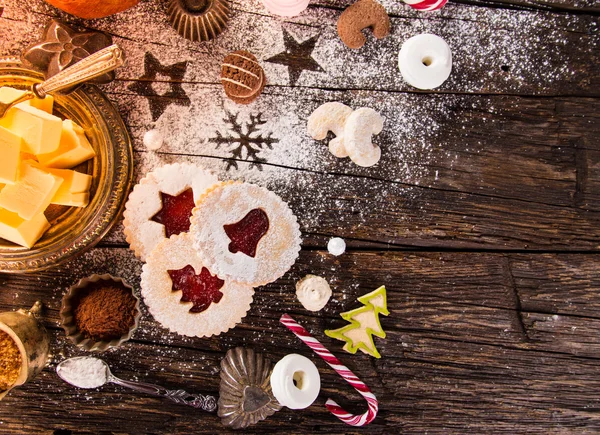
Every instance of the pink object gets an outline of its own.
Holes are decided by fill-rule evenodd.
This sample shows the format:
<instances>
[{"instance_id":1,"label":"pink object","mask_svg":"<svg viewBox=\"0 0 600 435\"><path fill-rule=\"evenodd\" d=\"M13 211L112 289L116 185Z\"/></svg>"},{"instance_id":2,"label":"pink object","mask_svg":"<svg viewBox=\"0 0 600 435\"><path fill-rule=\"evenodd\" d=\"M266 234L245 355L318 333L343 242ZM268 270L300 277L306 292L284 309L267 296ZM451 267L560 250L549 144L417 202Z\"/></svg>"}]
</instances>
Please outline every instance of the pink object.
<instances>
[{"instance_id":1,"label":"pink object","mask_svg":"<svg viewBox=\"0 0 600 435\"><path fill-rule=\"evenodd\" d=\"M281 16L285 16L290 17L298 15L307 8L310 0L261 0L270 13Z\"/></svg>"},{"instance_id":2,"label":"pink object","mask_svg":"<svg viewBox=\"0 0 600 435\"><path fill-rule=\"evenodd\" d=\"M418 10L429 11L437 10L442 8L446 4L447 0L402 0L407 4L413 8Z\"/></svg>"},{"instance_id":3,"label":"pink object","mask_svg":"<svg viewBox=\"0 0 600 435\"><path fill-rule=\"evenodd\" d=\"M329 411L342 421L353 426L362 426L370 423L376 416L378 412L378 402L375 396L365 384L349 369L345 366L315 338L310 335L307 330L295 321L291 316L285 314L280 317L280 322L291 331L307 345L341 376L359 392L368 401L368 410L364 413L360 415L354 415L349 413L342 408L332 399L328 399L325 405Z\"/></svg>"}]
</instances>

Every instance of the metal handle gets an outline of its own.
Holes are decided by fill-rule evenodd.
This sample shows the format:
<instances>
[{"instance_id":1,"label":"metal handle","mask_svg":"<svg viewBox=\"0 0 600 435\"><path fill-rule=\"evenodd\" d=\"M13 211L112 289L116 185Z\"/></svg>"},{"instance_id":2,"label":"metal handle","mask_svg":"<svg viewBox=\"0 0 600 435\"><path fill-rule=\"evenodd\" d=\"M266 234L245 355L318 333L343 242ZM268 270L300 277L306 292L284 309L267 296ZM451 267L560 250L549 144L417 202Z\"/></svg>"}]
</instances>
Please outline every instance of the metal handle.
<instances>
[{"instance_id":1,"label":"metal handle","mask_svg":"<svg viewBox=\"0 0 600 435\"><path fill-rule=\"evenodd\" d=\"M38 98L43 98L47 95L92 79L111 71L123 65L124 61L124 56L122 50L115 44L94 53L60 72L43 82L33 86L33 91Z\"/></svg>"},{"instance_id":2,"label":"metal handle","mask_svg":"<svg viewBox=\"0 0 600 435\"><path fill-rule=\"evenodd\" d=\"M113 375L111 375L109 381L121 386L132 389L136 391L166 398L178 404L183 404L211 412L215 411L217 407L217 401L215 397L209 395L195 394L191 394L183 390L169 390L154 384L139 382L128 381L117 378Z\"/></svg>"}]
</instances>

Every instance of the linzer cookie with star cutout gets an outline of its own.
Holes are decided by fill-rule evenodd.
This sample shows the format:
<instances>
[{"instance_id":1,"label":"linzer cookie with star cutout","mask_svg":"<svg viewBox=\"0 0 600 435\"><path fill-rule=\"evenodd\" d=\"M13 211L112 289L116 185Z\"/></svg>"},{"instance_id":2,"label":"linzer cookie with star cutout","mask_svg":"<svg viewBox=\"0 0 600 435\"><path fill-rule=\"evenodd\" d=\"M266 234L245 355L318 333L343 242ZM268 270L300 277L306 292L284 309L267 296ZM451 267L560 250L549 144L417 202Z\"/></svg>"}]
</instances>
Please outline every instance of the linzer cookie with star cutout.
<instances>
[{"instance_id":1,"label":"linzer cookie with star cutout","mask_svg":"<svg viewBox=\"0 0 600 435\"><path fill-rule=\"evenodd\" d=\"M152 316L160 323L171 331L187 336L208 337L219 334L233 328L246 314L253 299L254 291L251 286L220 277L204 264L194 246L189 233L181 233L159 243L148 257L141 276L142 296Z\"/></svg>"},{"instance_id":2,"label":"linzer cookie with star cutout","mask_svg":"<svg viewBox=\"0 0 600 435\"><path fill-rule=\"evenodd\" d=\"M244 50L238 50L226 56L222 64L221 79L226 95L235 102L241 104L248 104L255 100L262 92L266 83L266 78L263 70L254 55Z\"/></svg>"},{"instance_id":3,"label":"linzer cookie with star cutout","mask_svg":"<svg viewBox=\"0 0 600 435\"><path fill-rule=\"evenodd\" d=\"M124 230L127 242L138 257L145 261L156 245L164 239L188 231L190 226L190 217L196 201L205 191L218 182L218 178L211 172L193 164L171 164L160 167L149 173L135 186L129 197L124 214Z\"/></svg>"},{"instance_id":4,"label":"linzer cookie with star cutout","mask_svg":"<svg viewBox=\"0 0 600 435\"><path fill-rule=\"evenodd\" d=\"M227 182L216 186L210 189L198 200L191 219L190 233L199 256L208 269L215 272L221 279L238 281L253 286L264 285L281 277L296 261L300 248L301 236L297 219L287 204L274 193L260 186L246 183Z\"/></svg>"}]
</instances>

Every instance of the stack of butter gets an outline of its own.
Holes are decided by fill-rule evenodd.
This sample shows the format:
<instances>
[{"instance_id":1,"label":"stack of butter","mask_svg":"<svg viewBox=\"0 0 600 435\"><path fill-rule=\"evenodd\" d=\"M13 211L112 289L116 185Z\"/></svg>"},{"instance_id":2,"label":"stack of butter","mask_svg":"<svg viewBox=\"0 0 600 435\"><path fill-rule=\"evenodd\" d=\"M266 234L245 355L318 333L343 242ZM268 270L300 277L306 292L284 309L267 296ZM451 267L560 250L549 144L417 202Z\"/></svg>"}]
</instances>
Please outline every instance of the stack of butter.
<instances>
[{"instance_id":1,"label":"stack of butter","mask_svg":"<svg viewBox=\"0 0 600 435\"><path fill-rule=\"evenodd\" d=\"M0 121L0 217L0 237L30 249L51 225L43 213L50 204L84 207L88 204L92 176L69 169L95 156L94 152L84 133L83 129L71 120L64 120L52 114L53 98L49 96L42 100L36 99L23 102L10 109ZM6 87L0 87L0 101L7 103L21 95L24 91Z\"/></svg>"}]
</instances>

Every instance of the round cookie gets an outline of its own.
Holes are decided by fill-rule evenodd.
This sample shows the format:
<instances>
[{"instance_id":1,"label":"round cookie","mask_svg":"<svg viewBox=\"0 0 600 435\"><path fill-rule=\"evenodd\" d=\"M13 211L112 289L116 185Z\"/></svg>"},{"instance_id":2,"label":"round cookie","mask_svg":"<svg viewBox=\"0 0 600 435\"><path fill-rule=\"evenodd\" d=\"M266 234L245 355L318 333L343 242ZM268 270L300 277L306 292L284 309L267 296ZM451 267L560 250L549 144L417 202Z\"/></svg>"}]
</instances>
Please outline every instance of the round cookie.
<instances>
[{"instance_id":1,"label":"round cookie","mask_svg":"<svg viewBox=\"0 0 600 435\"><path fill-rule=\"evenodd\" d=\"M427 90L436 88L442 85L449 77L452 69L452 52L445 40L438 36L433 34L420 34L412 37L404 42L399 53L398 63L400 71L405 81L409 84L419 89Z\"/></svg>"},{"instance_id":2,"label":"round cookie","mask_svg":"<svg viewBox=\"0 0 600 435\"><path fill-rule=\"evenodd\" d=\"M192 239L187 232L164 240L158 244L147 259L147 263L143 267L141 278L142 296L152 316L160 323L173 332L188 336L207 337L220 334L235 326L246 314L253 299L254 291L252 287L229 280L222 280L204 265L193 246ZM198 280L197 287L206 292L210 289L214 290L211 296L194 294L194 289L181 289L180 284ZM177 279L177 273L185 273L186 267L190 272L185 279ZM201 311L195 312L198 307Z\"/></svg>"},{"instance_id":3,"label":"round cookie","mask_svg":"<svg viewBox=\"0 0 600 435\"><path fill-rule=\"evenodd\" d=\"M254 287L272 282L282 276L296 261L300 248L301 236L297 220L288 205L274 193L257 185L231 182L222 184L208 191L198 202L191 219L190 233L194 240L194 245L206 266L224 279L230 279L245 283Z\"/></svg>"},{"instance_id":4,"label":"round cookie","mask_svg":"<svg viewBox=\"0 0 600 435\"><path fill-rule=\"evenodd\" d=\"M235 102L241 104L248 104L255 100L263 90L266 83L266 78L263 70L254 55L244 50L239 50L227 55L223 61L221 73L221 79L226 95Z\"/></svg>"},{"instance_id":5,"label":"round cookie","mask_svg":"<svg viewBox=\"0 0 600 435\"><path fill-rule=\"evenodd\" d=\"M319 371L313 362L306 357L298 354L288 354L278 362L276 364L271 375L270 380L273 394L280 404L291 409L303 409L309 407L316 399L320 391L321 384Z\"/></svg>"},{"instance_id":6,"label":"round cookie","mask_svg":"<svg viewBox=\"0 0 600 435\"><path fill-rule=\"evenodd\" d=\"M211 172L193 164L170 164L158 168L148 173L134 188L129 197L125 207L124 216L124 232L128 243L137 256L144 261L156 245L168 236L165 225L152 219L163 209L163 201L164 195L177 196L191 188L193 193L193 202L197 201L200 196L209 188L219 182L218 178ZM191 204L190 213L195 204Z\"/></svg>"}]
</instances>

